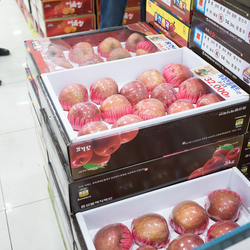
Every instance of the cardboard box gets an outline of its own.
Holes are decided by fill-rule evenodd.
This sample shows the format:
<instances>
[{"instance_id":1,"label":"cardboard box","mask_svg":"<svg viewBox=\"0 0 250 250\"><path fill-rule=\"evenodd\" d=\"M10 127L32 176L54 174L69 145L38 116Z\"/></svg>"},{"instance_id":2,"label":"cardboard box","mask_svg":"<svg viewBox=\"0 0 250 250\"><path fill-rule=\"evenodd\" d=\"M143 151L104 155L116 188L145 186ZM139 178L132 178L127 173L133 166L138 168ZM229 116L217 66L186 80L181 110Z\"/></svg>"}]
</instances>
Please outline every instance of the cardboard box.
<instances>
[{"instance_id":1,"label":"cardboard box","mask_svg":"<svg viewBox=\"0 0 250 250\"><path fill-rule=\"evenodd\" d=\"M182 47L184 46L188 46L189 42L190 29L190 25L187 24L181 21L176 17L169 13L167 9L166 8L155 1L149 0L147 0L146 5L146 21L156 29L156 31L163 34L170 39L175 42L178 46Z\"/></svg>"},{"instance_id":2,"label":"cardboard box","mask_svg":"<svg viewBox=\"0 0 250 250\"><path fill-rule=\"evenodd\" d=\"M250 71L249 73L250 56L249 51L244 50L244 47L241 42L237 42L231 38L219 29L209 23L202 20L194 16L192 23L192 27L189 47L204 58L208 60L211 64L220 70L238 84L242 88L249 93L250 91Z\"/></svg>"},{"instance_id":3,"label":"cardboard box","mask_svg":"<svg viewBox=\"0 0 250 250\"><path fill-rule=\"evenodd\" d=\"M72 69L69 71L63 71L44 74L41 77L47 93L49 101L44 100L43 106L47 114L51 119L52 128L57 137L66 139L64 144L60 145L68 163L71 167L72 177L74 180L109 170L132 165L182 151L226 138L244 134L247 128L249 117L249 95L228 79L209 65L194 53L187 48L179 49L137 57L120 60L107 63ZM85 75L83 83L88 89L92 82L103 77L110 77L116 80L120 88L126 83L135 79L143 72L153 66L161 72L166 65L173 62L176 63L183 63L192 69L194 75L207 71L206 76L198 76L215 86L210 90L217 92L216 88L223 92L226 100L219 103L208 106L201 107L184 112L165 116L145 121L127 126L105 131L95 134L78 137L67 118L67 113L62 108L58 100L58 96L63 86L65 86L73 82L77 82L81 83L81 76ZM72 163L75 157L83 154L84 149L91 148L91 140L99 141L99 142L111 139L117 133L123 133L132 129L140 129L135 138L130 142L121 144L118 150L112 154L108 163L103 166L96 166L95 171L83 171L73 167ZM119 70L113 69L128 69L132 61L137 67L125 73ZM60 125L58 128L53 121L55 116ZM49 102L53 105L51 109Z\"/></svg>"},{"instance_id":4,"label":"cardboard box","mask_svg":"<svg viewBox=\"0 0 250 250\"><path fill-rule=\"evenodd\" d=\"M42 10L41 14L45 20L48 19L60 18L65 17L79 16L91 14L94 14L94 1L92 0L87 0L67 1L63 0L65 1L61 1L49 2L49 3L41 1L40 2Z\"/></svg>"},{"instance_id":5,"label":"cardboard box","mask_svg":"<svg viewBox=\"0 0 250 250\"><path fill-rule=\"evenodd\" d=\"M250 189L250 182L235 168L220 172L189 181L180 183L172 186L163 188L150 192L132 197L128 199L116 202L111 204L86 211L77 213L76 218L82 233L82 236L86 244L86 248L90 250L95 248L92 240L98 230L104 226L113 223L122 223L130 229L132 220L137 217L149 213L157 213L163 216L167 220L169 227L171 240L172 240L179 235L174 232L169 223L169 217L174 206L184 200L191 200L195 201L204 207L207 196L212 191L220 189L229 189L234 191L241 195L243 200L243 204L240 217L237 223L243 227L237 229L243 232L243 231L250 227L249 221L250 221L249 211L250 203L249 195ZM229 239L236 230L220 238L225 239L225 238ZM209 223L208 228L216 222L210 220ZM206 231L200 235L204 240ZM137 244L133 246L132 250L138 248ZM214 241L214 245L218 243L219 239ZM212 240L208 245L213 244ZM217 248L222 249L223 247ZM205 247L206 245L201 246Z\"/></svg>"},{"instance_id":6,"label":"cardboard box","mask_svg":"<svg viewBox=\"0 0 250 250\"><path fill-rule=\"evenodd\" d=\"M171 14L175 16L180 20L189 24L190 24L192 20L193 10L193 0L158 0L154 2L156 2L162 5L163 6L171 12Z\"/></svg>"},{"instance_id":7,"label":"cardboard box","mask_svg":"<svg viewBox=\"0 0 250 250\"><path fill-rule=\"evenodd\" d=\"M227 34L232 39L241 43L241 48L248 52L249 50L250 38L249 40L250 24L250 6L245 4L240 3L240 1L230 0L225 0L221 1L217 0L211 0L207 1L199 0L194 0L194 9L193 11L195 15L204 21L208 22L212 25L218 27L222 32Z\"/></svg>"}]
</instances>

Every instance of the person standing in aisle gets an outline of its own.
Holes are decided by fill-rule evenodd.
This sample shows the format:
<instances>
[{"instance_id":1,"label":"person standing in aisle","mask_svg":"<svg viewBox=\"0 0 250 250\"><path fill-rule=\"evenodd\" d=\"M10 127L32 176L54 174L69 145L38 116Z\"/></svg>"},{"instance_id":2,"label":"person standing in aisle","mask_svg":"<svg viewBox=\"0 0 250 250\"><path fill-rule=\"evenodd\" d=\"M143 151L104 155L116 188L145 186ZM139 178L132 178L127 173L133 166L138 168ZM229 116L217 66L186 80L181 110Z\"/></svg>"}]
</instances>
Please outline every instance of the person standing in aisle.
<instances>
[{"instance_id":1,"label":"person standing in aisle","mask_svg":"<svg viewBox=\"0 0 250 250\"><path fill-rule=\"evenodd\" d=\"M116 26L122 26L123 24L123 19L127 3L127 0L119 0L121 1L113 0L115 1L109 0L101 0L101 5L100 12L101 20L99 29L111 27ZM146 20L146 0L140 0L140 16L141 22L145 22Z\"/></svg>"}]
</instances>

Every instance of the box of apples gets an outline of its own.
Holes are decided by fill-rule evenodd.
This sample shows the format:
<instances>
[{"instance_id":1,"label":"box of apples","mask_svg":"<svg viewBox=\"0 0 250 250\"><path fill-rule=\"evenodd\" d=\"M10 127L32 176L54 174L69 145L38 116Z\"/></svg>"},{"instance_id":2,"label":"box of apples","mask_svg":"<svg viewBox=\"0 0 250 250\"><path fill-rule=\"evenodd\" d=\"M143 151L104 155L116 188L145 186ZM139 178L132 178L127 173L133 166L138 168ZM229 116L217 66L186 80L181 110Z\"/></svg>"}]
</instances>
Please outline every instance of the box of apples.
<instances>
[{"instance_id":1,"label":"box of apples","mask_svg":"<svg viewBox=\"0 0 250 250\"><path fill-rule=\"evenodd\" d=\"M189 49L184 47L179 49L108 62L94 65L41 75L47 98L43 103L44 110L50 118L52 128L58 139L61 149L70 168L73 180L140 163L211 143L231 137L242 135L246 132L249 118L249 95ZM67 101L73 95L69 93L81 93L82 101L73 105ZM179 77L187 77L184 81Z\"/></svg>"},{"instance_id":2,"label":"box of apples","mask_svg":"<svg viewBox=\"0 0 250 250\"><path fill-rule=\"evenodd\" d=\"M162 249L174 250L181 249L216 249L224 249L225 245L228 247L248 237L250 229L250 201L249 197L250 187L250 183L237 168L232 168L225 171L216 173L186 182L184 182L136 196L104 206L81 212L75 214L76 221L74 225L81 233L82 239L85 243L87 249L108 249L102 247L107 246L111 249L120 246L124 249L136 250L151 249L151 250Z\"/></svg>"}]
</instances>

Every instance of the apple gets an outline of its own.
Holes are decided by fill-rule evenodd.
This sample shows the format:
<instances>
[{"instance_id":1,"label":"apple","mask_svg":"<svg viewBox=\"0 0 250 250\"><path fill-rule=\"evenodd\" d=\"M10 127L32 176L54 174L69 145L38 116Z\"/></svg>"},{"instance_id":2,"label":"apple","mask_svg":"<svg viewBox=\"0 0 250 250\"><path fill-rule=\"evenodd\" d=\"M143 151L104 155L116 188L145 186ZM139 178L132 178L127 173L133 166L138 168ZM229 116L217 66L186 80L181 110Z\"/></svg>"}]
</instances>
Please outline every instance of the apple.
<instances>
[{"instance_id":1,"label":"apple","mask_svg":"<svg viewBox=\"0 0 250 250\"><path fill-rule=\"evenodd\" d=\"M78 136L82 136L84 135L96 133L102 131L108 130L108 128L106 124L100 121L92 121L87 123L82 126L78 133Z\"/></svg>"},{"instance_id":2,"label":"apple","mask_svg":"<svg viewBox=\"0 0 250 250\"><path fill-rule=\"evenodd\" d=\"M168 115L181 112L192 109L196 108L195 107L191 102L191 101L184 99L180 99L175 101L168 107L167 112Z\"/></svg>"},{"instance_id":3,"label":"apple","mask_svg":"<svg viewBox=\"0 0 250 250\"><path fill-rule=\"evenodd\" d=\"M92 144L92 148L95 154L96 154L100 156L107 156L112 154L117 151L121 144L121 139L119 135L117 134L113 134L115 135L110 135L105 137L93 139Z\"/></svg>"},{"instance_id":4,"label":"apple","mask_svg":"<svg viewBox=\"0 0 250 250\"><path fill-rule=\"evenodd\" d=\"M110 159L111 156L109 155L104 156L100 156L96 154L95 153L94 151L89 161L87 161L88 164L92 164L103 165L107 163Z\"/></svg>"},{"instance_id":5,"label":"apple","mask_svg":"<svg viewBox=\"0 0 250 250\"><path fill-rule=\"evenodd\" d=\"M138 43L136 47L136 56L145 55L145 54L154 53L157 51L156 47L149 41L142 41Z\"/></svg>"},{"instance_id":6,"label":"apple","mask_svg":"<svg viewBox=\"0 0 250 250\"><path fill-rule=\"evenodd\" d=\"M127 58L132 57L130 53L127 49L123 48L117 48L113 50L107 55L107 58L106 56L107 61L111 61Z\"/></svg>"},{"instance_id":7,"label":"apple","mask_svg":"<svg viewBox=\"0 0 250 250\"><path fill-rule=\"evenodd\" d=\"M100 104L108 97L115 94L118 94L118 86L115 80L111 79L113 78L105 77L107 78L101 78L92 83L90 87L90 97L93 102L97 104Z\"/></svg>"},{"instance_id":8,"label":"apple","mask_svg":"<svg viewBox=\"0 0 250 250\"><path fill-rule=\"evenodd\" d=\"M75 83L73 84L69 84L62 88L59 94L59 101L64 110L69 111L72 107L75 104L81 102L86 102L88 99L88 92L85 86L81 84Z\"/></svg>"},{"instance_id":9,"label":"apple","mask_svg":"<svg viewBox=\"0 0 250 250\"><path fill-rule=\"evenodd\" d=\"M111 37L108 37L106 38L102 41L100 42L98 46L97 51L102 57L107 57L109 53L113 50L117 48L122 48L122 46L119 40L115 38Z\"/></svg>"},{"instance_id":10,"label":"apple","mask_svg":"<svg viewBox=\"0 0 250 250\"><path fill-rule=\"evenodd\" d=\"M239 227L239 226L236 222L225 220L221 221L219 221L212 225L210 227L207 232L206 239L205 241L208 242L225 234L233 230L234 229Z\"/></svg>"},{"instance_id":11,"label":"apple","mask_svg":"<svg viewBox=\"0 0 250 250\"><path fill-rule=\"evenodd\" d=\"M162 216L158 214L154 213L148 213L133 219L131 226L132 230L132 235L134 240L136 244L141 245L151 245L157 248L162 248L166 246L169 242L170 238L170 235L168 225L166 219Z\"/></svg>"},{"instance_id":12,"label":"apple","mask_svg":"<svg viewBox=\"0 0 250 250\"><path fill-rule=\"evenodd\" d=\"M224 98L222 98L219 94L215 93L209 93L202 95L197 101L196 106L199 107L208 105L219 102L224 100Z\"/></svg>"},{"instance_id":13,"label":"apple","mask_svg":"<svg viewBox=\"0 0 250 250\"><path fill-rule=\"evenodd\" d=\"M209 222L209 219L207 214L205 210L202 206L195 202L190 200L186 200L181 202L180 202L176 205L174 207L170 216L170 224L173 229L179 234L192 233L198 234L202 234L205 230Z\"/></svg>"},{"instance_id":14,"label":"apple","mask_svg":"<svg viewBox=\"0 0 250 250\"><path fill-rule=\"evenodd\" d=\"M139 116L144 120L146 120L158 117L165 116L165 108L162 102L157 99L151 98L147 99L145 99L139 102L135 105L134 114L138 115Z\"/></svg>"},{"instance_id":15,"label":"apple","mask_svg":"<svg viewBox=\"0 0 250 250\"><path fill-rule=\"evenodd\" d=\"M73 105L71 109L70 109L67 117L73 128L75 130L79 131L84 124L89 122L92 121L100 121L101 118L99 109L98 108L94 103L88 102L81 102Z\"/></svg>"},{"instance_id":16,"label":"apple","mask_svg":"<svg viewBox=\"0 0 250 250\"><path fill-rule=\"evenodd\" d=\"M110 124L112 124L117 120L124 115L129 114L131 114L133 111L132 104L128 101L126 97L120 94L116 94L106 98L101 104L100 108L102 119L106 122Z\"/></svg>"},{"instance_id":17,"label":"apple","mask_svg":"<svg viewBox=\"0 0 250 250\"><path fill-rule=\"evenodd\" d=\"M92 148L92 147L91 143L81 143L80 145L73 149L72 153L70 155L71 168L77 168L83 166L83 164L87 163L91 158L93 153Z\"/></svg>"},{"instance_id":18,"label":"apple","mask_svg":"<svg viewBox=\"0 0 250 250\"><path fill-rule=\"evenodd\" d=\"M189 175L188 180L199 177L203 175L203 167L199 168L195 170Z\"/></svg>"},{"instance_id":19,"label":"apple","mask_svg":"<svg viewBox=\"0 0 250 250\"><path fill-rule=\"evenodd\" d=\"M143 72L138 76L137 80L143 83L147 89L148 93L151 94L152 90L157 86L164 82L165 80L161 72L155 69L150 69Z\"/></svg>"},{"instance_id":20,"label":"apple","mask_svg":"<svg viewBox=\"0 0 250 250\"><path fill-rule=\"evenodd\" d=\"M60 58L55 58L50 60L55 64L64 68L67 69L73 68L73 66L67 59L63 57L58 57Z\"/></svg>"},{"instance_id":21,"label":"apple","mask_svg":"<svg viewBox=\"0 0 250 250\"><path fill-rule=\"evenodd\" d=\"M220 145L213 154L213 158L214 156L218 156L224 159L225 159L226 156L228 152L234 148L232 144L226 144L224 145Z\"/></svg>"},{"instance_id":22,"label":"apple","mask_svg":"<svg viewBox=\"0 0 250 250\"><path fill-rule=\"evenodd\" d=\"M177 98L180 99L186 99L190 100L193 104L196 104L197 100L202 96L205 94L209 93L210 89L208 85L199 78L197 77L191 77L182 82L179 86L179 88L177 94Z\"/></svg>"},{"instance_id":23,"label":"apple","mask_svg":"<svg viewBox=\"0 0 250 250\"><path fill-rule=\"evenodd\" d=\"M82 58L80 58L78 62L79 66L79 67L95 64L104 62L104 59L100 57L100 55L93 53L89 54L85 54Z\"/></svg>"},{"instance_id":24,"label":"apple","mask_svg":"<svg viewBox=\"0 0 250 250\"><path fill-rule=\"evenodd\" d=\"M208 195L206 203L205 208L209 217L214 220L216 221L223 220L229 220L234 221L238 219L241 207L242 202L242 198L237 193L230 190L224 189L219 189L221 190L216 190L212 192Z\"/></svg>"},{"instance_id":25,"label":"apple","mask_svg":"<svg viewBox=\"0 0 250 250\"><path fill-rule=\"evenodd\" d=\"M225 157L225 164L224 168L227 168L232 167L237 165L241 151L241 147L239 146L240 147L235 147L235 148L229 151Z\"/></svg>"},{"instance_id":26,"label":"apple","mask_svg":"<svg viewBox=\"0 0 250 250\"><path fill-rule=\"evenodd\" d=\"M143 121L144 120L140 117L136 115L132 114L127 114L129 115L125 115L120 118L113 124L112 128L115 128L131 124ZM126 131L120 133L121 143L126 143L134 139L138 133L139 129L138 128L134 128L134 129Z\"/></svg>"},{"instance_id":27,"label":"apple","mask_svg":"<svg viewBox=\"0 0 250 250\"><path fill-rule=\"evenodd\" d=\"M192 77L193 74L192 73L188 67L186 65L178 63L170 63L166 65L163 70L163 77L164 77L166 82L169 83L174 87L179 87L180 84L184 81L191 77Z\"/></svg>"},{"instance_id":28,"label":"apple","mask_svg":"<svg viewBox=\"0 0 250 250\"><path fill-rule=\"evenodd\" d=\"M173 87L171 84L167 83L163 83L159 85L152 91L151 96L151 98L153 98L157 99L163 103L165 107L165 110L167 110L167 109L173 102L177 100L177 92Z\"/></svg>"},{"instance_id":29,"label":"apple","mask_svg":"<svg viewBox=\"0 0 250 250\"><path fill-rule=\"evenodd\" d=\"M204 243L203 239L199 236L195 234L191 233L187 233L185 234L179 235L179 236L172 240L168 246L167 250L191 250L196 248Z\"/></svg>"},{"instance_id":30,"label":"apple","mask_svg":"<svg viewBox=\"0 0 250 250\"><path fill-rule=\"evenodd\" d=\"M134 52L136 52L136 48L139 42L143 41L147 41L147 38L146 40L145 35L135 32L131 34L127 39L125 44L125 48L129 51Z\"/></svg>"},{"instance_id":31,"label":"apple","mask_svg":"<svg viewBox=\"0 0 250 250\"><path fill-rule=\"evenodd\" d=\"M224 162L223 158L222 158L218 156L215 156L213 157L206 162L203 167L203 175L205 175L219 170L223 168L225 163Z\"/></svg>"},{"instance_id":32,"label":"apple","mask_svg":"<svg viewBox=\"0 0 250 250\"><path fill-rule=\"evenodd\" d=\"M122 250L130 250L133 244L133 241L131 233L127 226L121 223L114 223L105 226L98 230L98 231L94 237L93 242L96 249L97 250L109 250L113 249Z\"/></svg>"},{"instance_id":33,"label":"apple","mask_svg":"<svg viewBox=\"0 0 250 250\"><path fill-rule=\"evenodd\" d=\"M68 56L70 60L71 61L75 63L79 63L79 61L83 56L87 54L91 54L94 53L94 50L91 44L87 42L80 42L76 44L69 50Z\"/></svg>"},{"instance_id":34,"label":"apple","mask_svg":"<svg viewBox=\"0 0 250 250\"><path fill-rule=\"evenodd\" d=\"M136 104L140 101L145 99L148 98L148 93L146 88L144 84L139 81L135 80L125 84L121 89L120 92L120 94L126 97L131 104Z\"/></svg>"}]
</instances>

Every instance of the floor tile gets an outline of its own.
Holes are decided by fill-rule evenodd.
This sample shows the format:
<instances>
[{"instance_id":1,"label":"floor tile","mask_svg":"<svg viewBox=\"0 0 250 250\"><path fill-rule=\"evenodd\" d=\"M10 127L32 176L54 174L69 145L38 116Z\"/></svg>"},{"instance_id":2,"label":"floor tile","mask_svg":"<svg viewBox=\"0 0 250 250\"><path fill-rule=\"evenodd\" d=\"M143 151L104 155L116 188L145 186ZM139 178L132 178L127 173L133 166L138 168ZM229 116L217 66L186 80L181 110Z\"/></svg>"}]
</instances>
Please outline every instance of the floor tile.
<instances>
[{"instance_id":1,"label":"floor tile","mask_svg":"<svg viewBox=\"0 0 250 250\"><path fill-rule=\"evenodd\" d=\"M48 199L41 201L37 202L10 210L7 210L7 217L11 236L11 240L12 244L14 250L45 250L61 250L65 249L61 236L60 232L53 209L50 199Z\"/></svg>"},{"instance_id":2,"label":"floor tile","mask_svg":"<svg viewBox=\"0 0 250 250\"><path fill-rule=\"evenodd\" d=\"M1 231L0 236L0 248L4 250L11 250L11 246L10 239L8 231L8 227L7 224L5 211L1 211L3 212L0 212L0 233Z\"/></svg>"},{"instance_id":3,"label":"floor tile","mask_svg":"<svg viewBox=\"0 0 250 250\"><path fill-rule=\"evenodd\" d=\"M0 160L1 158L0 172L2 187L6 209L13 208L25 204L44 199L49 197L47 189L47 181L43 166L43 160L34 128L0 136Z\"/></svg>"},{"instance_id":4,"label":"floor tile","mask_svg":"<svg viewBox=\"0 0 250 250\"><path fill-rule=\"evenodd\" d=\"M1 119L0 126L0 135L11 132L34 127L34 122L33 118L31 114L29 98L28 93L27 86L26 82L19 82L0 86L0 107L2 107L0 110L0 117L5 119Z\"/></svg>"},{"instance_id":5,"label":"floor tile","mask_svg":"<svg viewBox=\"0 0 250 250\"><path fill-rule=\"evenodd\" d=\"M5 209L5 207L3 197L2 187L1 182L1 177L0 180L0 212L4 211Z\"/></svg>"}]
</instances>

